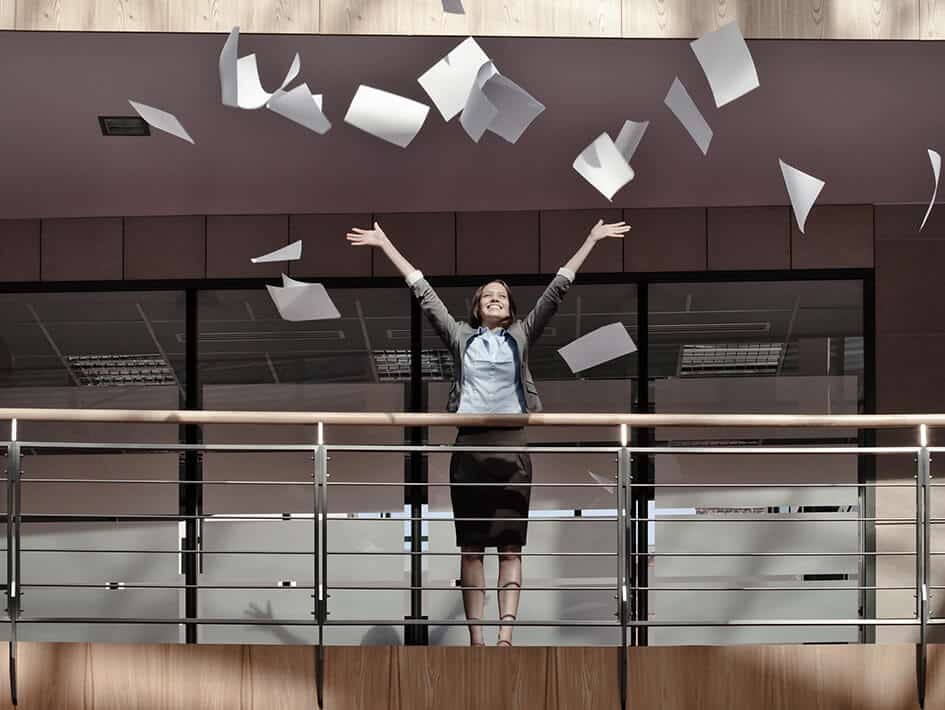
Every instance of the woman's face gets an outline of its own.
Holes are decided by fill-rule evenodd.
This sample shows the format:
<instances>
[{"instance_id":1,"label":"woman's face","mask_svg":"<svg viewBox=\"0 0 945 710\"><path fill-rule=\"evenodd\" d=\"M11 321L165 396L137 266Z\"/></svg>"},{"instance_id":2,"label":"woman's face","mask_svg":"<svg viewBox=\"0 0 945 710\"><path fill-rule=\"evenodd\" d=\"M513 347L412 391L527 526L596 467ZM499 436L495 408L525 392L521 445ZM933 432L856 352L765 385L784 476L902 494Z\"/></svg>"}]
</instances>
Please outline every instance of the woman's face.
<instances>
[{"instance_id":1,"label":"woman's face","mask_svg":"<svg viewBox=\"0 0 945 710\"><path fill-rule=\"evenodd\" d=\"M505 321L510 316L508 293L502 284L495 282L491 282L484 287L480 295L479 308L480 320L484 326L491 328L495 327Z\"/></svg>"}]
</instances>

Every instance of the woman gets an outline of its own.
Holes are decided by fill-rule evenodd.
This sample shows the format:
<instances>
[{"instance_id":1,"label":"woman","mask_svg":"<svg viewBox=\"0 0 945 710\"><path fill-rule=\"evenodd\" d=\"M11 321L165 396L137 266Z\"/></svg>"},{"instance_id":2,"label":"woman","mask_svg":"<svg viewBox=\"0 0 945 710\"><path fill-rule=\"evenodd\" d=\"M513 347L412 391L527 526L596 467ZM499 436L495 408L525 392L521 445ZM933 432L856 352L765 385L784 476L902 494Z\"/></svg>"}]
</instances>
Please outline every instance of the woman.
<instances>
[{"instance_id":1,"label":"woman","mask_svg":"<svg viewBox=\"0 0 945 710\"><path fill-rule=\"evenodd\" d=\"M373 229L354 228L346 237L353 246L370 246L380 248L406 280L434 328L453 356L455 377L446 408L455 413L514 414L542 411L541 403L528 366L528 352L558 308L579 269L597 242L608 237L622 238L630 227L623 222L605 224L599 219L580 248L559 271L526 318L517 321L515 305L509 286L502 280L493 280L476 289L468 321L455 321L422 274L400 254L376 222ZM485 592L483 563L485 547L497 547L499 554L498 602L500 621L516 620L521 586L521 549L525 544L532 475L531 462L528 453L453 452L450 463L450 481L451 491L457 545L461 548L461 578L466 619L472 621L482 620ZM478 448L499 446L524 447L527 443L524 427L459 427L456 445ZM471 646L484 646L482 625L469 625ZM497 646L511 646L512 625L500 626Z\"/></svg>"}]
</instances>

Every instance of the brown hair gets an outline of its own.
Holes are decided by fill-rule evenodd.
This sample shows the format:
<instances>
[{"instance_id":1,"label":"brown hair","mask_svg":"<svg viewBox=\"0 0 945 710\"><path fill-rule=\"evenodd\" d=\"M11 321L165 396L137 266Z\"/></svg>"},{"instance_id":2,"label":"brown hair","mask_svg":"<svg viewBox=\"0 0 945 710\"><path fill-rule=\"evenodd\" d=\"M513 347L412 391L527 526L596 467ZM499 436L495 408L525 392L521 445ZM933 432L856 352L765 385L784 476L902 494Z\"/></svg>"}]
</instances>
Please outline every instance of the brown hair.
<instances>
[{"instance_id":1,"label":"brown hair","mask_svg":"<svg viewBox=\"0 0 945 710\"><path fill-rule=\"evenodd\" d=\"M499 284L505 288L508 299L509 316L500 324L503 328L508 328L516 318L516 308L514 299L509 285L504 281L500 279L493 279L477 288L473 296L468 322L472 327L477 328L481 326L481 321L479 309L480 302L483 290L491 283L495 283Z\"/></svg>"}]
</instances>

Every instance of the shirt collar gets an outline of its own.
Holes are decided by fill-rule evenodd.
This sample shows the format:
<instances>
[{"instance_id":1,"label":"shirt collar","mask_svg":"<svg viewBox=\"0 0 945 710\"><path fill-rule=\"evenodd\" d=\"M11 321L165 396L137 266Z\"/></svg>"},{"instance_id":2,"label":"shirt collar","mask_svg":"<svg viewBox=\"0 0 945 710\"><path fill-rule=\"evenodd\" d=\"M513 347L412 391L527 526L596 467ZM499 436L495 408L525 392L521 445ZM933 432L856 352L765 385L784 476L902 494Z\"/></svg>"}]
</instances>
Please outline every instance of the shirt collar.
<instances>
[{"instance_id":1,"label":"shirt collar","mask_svg":"<svg viewBox=\"0 0 945 710\"><path fill-rule=\"evenodd\" d=\"M506 329L500 326L494 330L495 335L500 336L504 336L506 332ZM487 327L480 325L478 329L478 336L489 332L489 329Z\"/></svg>"}]
</instances>

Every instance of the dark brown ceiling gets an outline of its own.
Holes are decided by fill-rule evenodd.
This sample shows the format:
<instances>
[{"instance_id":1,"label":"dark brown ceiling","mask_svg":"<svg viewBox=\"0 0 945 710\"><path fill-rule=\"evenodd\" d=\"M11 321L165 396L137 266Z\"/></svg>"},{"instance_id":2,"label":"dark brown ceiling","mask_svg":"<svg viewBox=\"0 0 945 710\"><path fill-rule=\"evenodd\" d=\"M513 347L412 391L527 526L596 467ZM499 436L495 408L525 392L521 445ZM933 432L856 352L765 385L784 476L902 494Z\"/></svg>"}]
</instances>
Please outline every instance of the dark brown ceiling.
<instances>
[{"instance_id":1,"label":"dark brown ceiling","mask_svg":"<svg viewBox=\"0 0 945 710\"><path fill-rule=\"evenodd\" d=\"M940 89L945 44L936 42L798 41L750 41L761 82L760 89L718 111L687 41L610 39L484 38L480 43L501 69L549 107L514 147L490 133L474 145L455 120L446 125L434 108L414 143L404 151L343 124L343 113L360 82L427 101L415 78L459 41L459 37L242 36L240 53L257 52L265 86L277 83L296 50L302 54L302 80L325 97L325 108L335 127L320 137L265 110L250 112L221 106L216 62L225 35L122 34L2 32L0 36L0 218L192 213L209 214L589 208L608 204L570 168L576 154L604 129L616 133L625 118L653 121L633 163L638 178L615 197L615 204L628 207L659 206L787 204L777 157L826 180L821 203L926 202L932 190L927 147L941 147L945 131L945 93ZM99 114L130 114L129 97L176 113L196 140L195 147L161 133L145 139L101 137L96 118ZM677 73L716 133L705 159L661 101Z\"/></svg>"}]
</instances>

